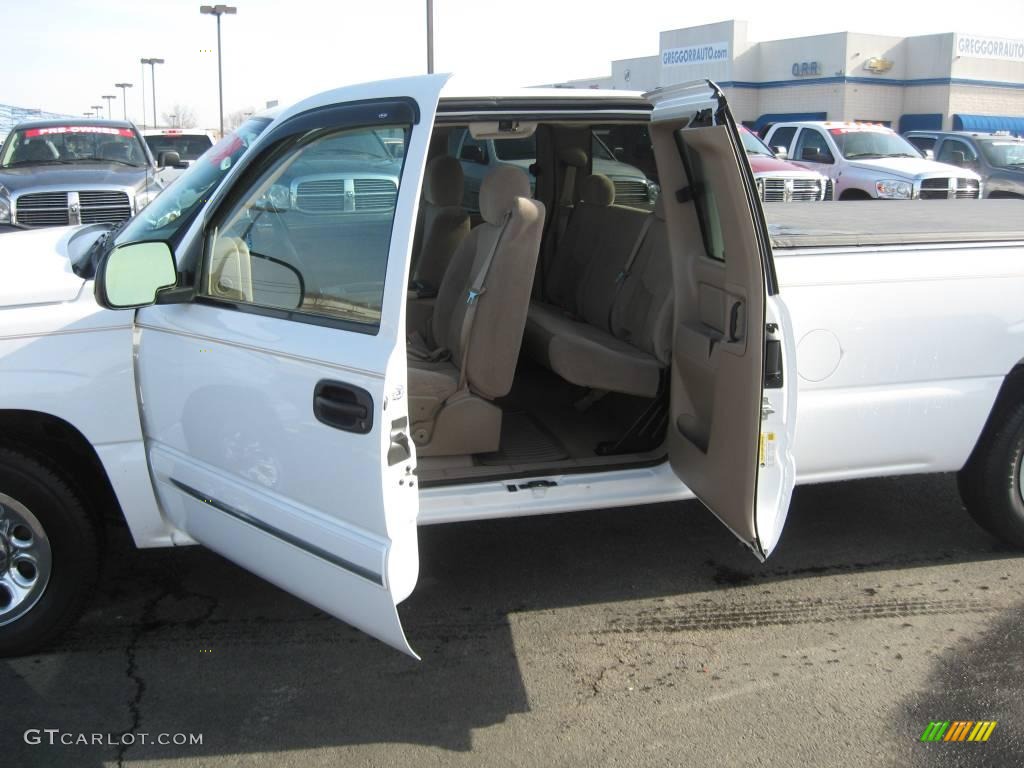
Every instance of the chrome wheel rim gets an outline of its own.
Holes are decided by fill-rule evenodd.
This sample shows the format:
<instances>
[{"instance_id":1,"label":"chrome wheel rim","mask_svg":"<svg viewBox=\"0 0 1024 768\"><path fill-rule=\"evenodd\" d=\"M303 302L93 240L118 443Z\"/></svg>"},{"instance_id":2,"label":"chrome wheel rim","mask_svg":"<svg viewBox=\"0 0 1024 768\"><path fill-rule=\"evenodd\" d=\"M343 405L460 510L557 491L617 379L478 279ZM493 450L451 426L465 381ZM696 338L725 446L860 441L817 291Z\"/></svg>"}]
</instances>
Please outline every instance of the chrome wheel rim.
<instances>
[{"instance_id":1,"label":"chrome wheel rim","mask_svg":"<svg viewBox=\"0 0 1024 768\"><path fill-rule=\"evenodd\" d=\"M26 506L0 492L0 626L19 620L35 606L45 591L52 573L52 552L49 540L40 522Z\"/></svg>"},{"instance_id":2,"label":"chrome wheel rim","mask_svg":"<svg viewBox=\"0 0 1024 768\"><path fill-rule=\"evenodd\" d=\"M1022 503L1024 503L1024 452L1023 450L1018 458L1016 470L1017 478L1018 490Z\"/></svg>"}]
</instances>

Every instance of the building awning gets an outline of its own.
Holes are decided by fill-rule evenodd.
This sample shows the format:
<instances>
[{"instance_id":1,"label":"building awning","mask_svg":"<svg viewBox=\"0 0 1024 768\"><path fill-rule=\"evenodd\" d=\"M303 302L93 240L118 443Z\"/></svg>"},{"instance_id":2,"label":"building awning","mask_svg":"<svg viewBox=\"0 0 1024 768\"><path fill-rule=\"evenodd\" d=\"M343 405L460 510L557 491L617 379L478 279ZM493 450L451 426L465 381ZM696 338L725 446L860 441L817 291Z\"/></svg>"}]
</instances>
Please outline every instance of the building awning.
<instances>
[{"instance_id":1,"label":"building awning","mask_svg":"<svg viewBox=\"0 0 1024 768\"><path fill-rule=\"evenodd\" d=\"M905 114L900 117L899 122L899 132L904 133L911 130L942 130L943 116L941 113L921 113L919 114Z\"/></svg>"},{"instance_id":2,"label":"building awning","mask_svg":"<svg viewBox=\"0 0 1024 768\"><path fill-rule=\"evenodd\" d=\"M953 130L971 131L989 133L1000 131L1006 131L1013 135L1024 136L1024 117L1012 116L953 114Z\"/></svg>"},{"instance_id":3,"label":"building awning","mask_svg":"<svg viewBox=\"0 0 1024 768\"><path fill-rule=\"evenodd\" d=\"M800 113L770 113L761 115L754 123L753 129L756 133L760 133L765 127L778 122L811 121L821 121L827 119L827 112L802 112Z\"/></svg>"}]
</instances>

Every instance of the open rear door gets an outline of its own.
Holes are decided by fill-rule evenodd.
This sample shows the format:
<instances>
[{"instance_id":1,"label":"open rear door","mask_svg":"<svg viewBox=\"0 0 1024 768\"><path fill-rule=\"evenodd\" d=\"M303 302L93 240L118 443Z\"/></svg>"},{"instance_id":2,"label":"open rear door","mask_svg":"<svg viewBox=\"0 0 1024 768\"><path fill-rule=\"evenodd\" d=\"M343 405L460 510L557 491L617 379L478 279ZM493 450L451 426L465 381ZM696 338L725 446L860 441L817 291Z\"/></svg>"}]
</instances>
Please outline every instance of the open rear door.
<instances>
[{"instance_id":1,"label":"open rear door","mask_svg":"<svg viewBox=\"0 0 1024 768\"><path fill-rule=\"evenodd\" d=\"M761 560L768 556L780 538L794 485L795 465L792 454L796 389L793 377L795 352L790 321L778 293L767 230L739 134L720 89L705 80L647 94L654 105L652 135L665 205L673 266L675 310L671 372L671 413L667 437L671 464L677 475Z\"/></svg>"}]
</instances>

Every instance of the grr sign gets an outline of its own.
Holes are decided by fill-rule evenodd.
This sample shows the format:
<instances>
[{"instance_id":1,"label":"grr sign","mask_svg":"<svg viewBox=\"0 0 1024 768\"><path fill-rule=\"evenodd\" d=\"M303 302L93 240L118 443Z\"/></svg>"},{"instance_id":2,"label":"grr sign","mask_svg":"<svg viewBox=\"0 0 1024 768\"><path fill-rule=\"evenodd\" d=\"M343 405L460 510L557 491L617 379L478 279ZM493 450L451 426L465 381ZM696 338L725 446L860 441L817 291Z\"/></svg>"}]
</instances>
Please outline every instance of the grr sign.
<instances>
[{"instance_id":1,"label":"grr sign","mask_svg":"<svg viewBox=\"0 0 1024 768\"><path fill-rule=\"evenodd\" d=\"M973 58L985 58L1024 62L1024 40L958 35L954 47L954 55Z\"/></svg>"}]
</instances>

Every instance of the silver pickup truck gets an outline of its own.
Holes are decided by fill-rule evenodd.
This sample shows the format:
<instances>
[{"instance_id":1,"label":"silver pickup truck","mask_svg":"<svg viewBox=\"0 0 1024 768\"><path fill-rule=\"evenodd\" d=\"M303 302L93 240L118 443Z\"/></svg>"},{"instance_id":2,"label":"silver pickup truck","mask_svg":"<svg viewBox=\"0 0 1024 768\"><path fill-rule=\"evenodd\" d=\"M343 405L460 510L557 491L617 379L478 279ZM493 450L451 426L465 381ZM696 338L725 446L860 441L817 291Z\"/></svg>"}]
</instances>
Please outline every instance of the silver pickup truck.
<instances>
[{"instance_id":1,"label":"silver pickup truck","mask_svg":"<svg viewBox=\"0 0 1024 768\"><path fill-rule=\"evenodd\" d=\"M135 126L125 121L81 119L22 122L9 134L0 149L0 227L39 227L102 223L120 223L144 208L165 186L164 168L181 164L175 153L165 153L159 166Z\"/></svg>"}]
</instances>

